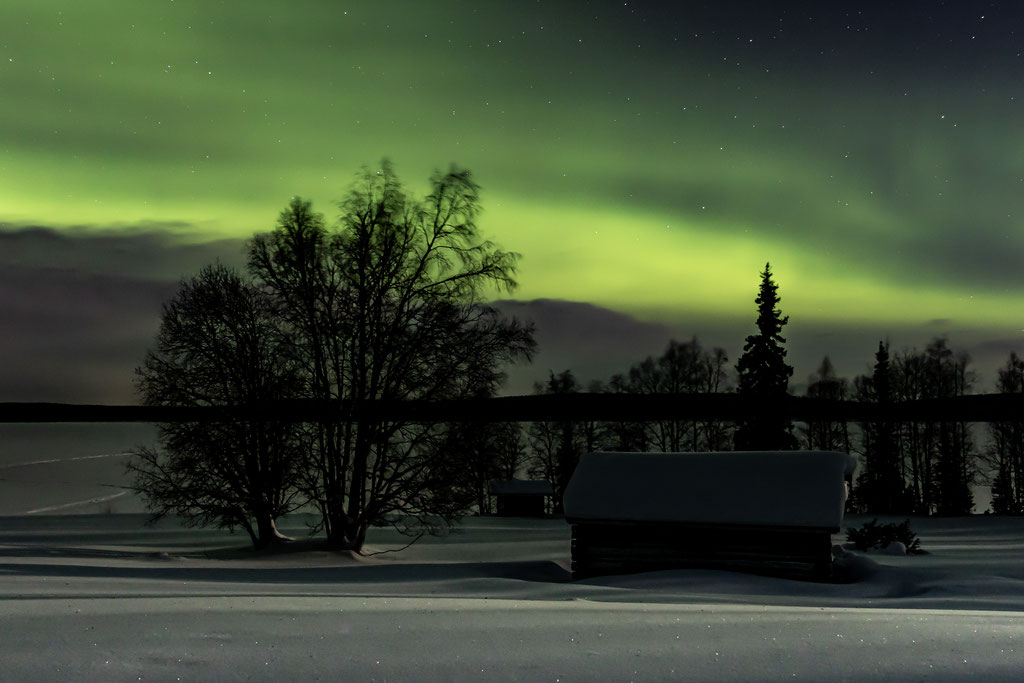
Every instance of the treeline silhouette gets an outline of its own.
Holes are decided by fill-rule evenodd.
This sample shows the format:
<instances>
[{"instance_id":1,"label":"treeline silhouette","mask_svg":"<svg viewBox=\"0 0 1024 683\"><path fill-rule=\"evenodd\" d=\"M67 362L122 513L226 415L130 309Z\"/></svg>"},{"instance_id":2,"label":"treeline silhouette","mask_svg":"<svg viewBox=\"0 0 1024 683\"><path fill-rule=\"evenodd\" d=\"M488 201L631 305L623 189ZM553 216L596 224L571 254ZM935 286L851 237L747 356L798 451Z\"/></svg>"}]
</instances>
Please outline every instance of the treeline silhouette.
<instances>
[{"instance_id":1,"label":"treeline silhouette","mask_svg":"<svg viewBox=\"0 0 1024 683\"><path fill-rule=\"evenodd\" d=\"M691 451L808 449L842 451L858 455L863 465L850 493L849 508L879 514L960 515L974 511L973 484L992 482L992 510L998 514L1024 514L1024 362L1013 353L999 374L996 395L968 395L976 382L967 353L953 351L944 337L934 338L924 350L906 349L890 358L889 343L879 342L872 374L856 377L852 383L838 376L828 355L809 379L800 428L794 433L793 419L801 414L800 398L788 394L792 368L786 363L781 330L788 320L777 307L781 300L767 263L756 300L758 333L748 337L733 376L722 348L704 349L696 337L682 344L672 339L661 357L648 357L605 382L595 380L586 389L593 398L588 411L571 418L532 421L525 429L525 442L505 435L504 444L520 444L520 470L551 482L554 492L553 512L561 512L560 498L582 454L597 450L630 451ZM581 385L569 369L535 385L534 392L565 405L584 405ZM598 404L621 395L619 419L600 419ZM989 446L980 446L975 421L988 422ZM502 454L503 469L494 465L488 473L495 478L508 471L509 454Z\"/></svg>"},{"instance_id":2,"label":"treeline silhouette","mask_svg":"<svg viewBox=\"0 0 1024 683\"><path fill-rule=\"evenodd\" d=\"M529 397L497 397L505 365L533 358L533 327L486 306L485 291L515 289L517 256L478 237L479 189L467 171L455 168L432 176L426 197L409 197L386 162L380 172L366 172L340 204L341 214L331 226L302 199L292 200L270 233L257 235L247 244L247 264L242 273L218 263L183 281L176 296L163 307L156 343L136 373L142 406L0 405L0 421L157 421L159 444L137 450L128 466L155 519L172 513L194 524L246 529L256 547L281 540L274 520L303 506L318 511L318 530L337 548L360 551L371 525L390 525L411 535L444 532L469 511L491 512L488 481L528 476L552 483L554 513L581 454L590 451L840 450L857 454L863 463L849 502L855 510L885 514L967 514L974 508L971 486L992 474L994 512L1024 513L1024 363L1013 354L999 374L998 394L969 395L976 382L966 354L954 352L945 339L894 354L880 341L872 374L850 380L840 378L826 355L801 398L790 394L781 302L769 263L761 274L755 327L734 367L721 348L705 349L697 339L669 342L664 352L584 388L570 370L549 373ZM987 421L990 445L983 447L974 421Z\"/></svg>"},{"instance_id":3,"label":"treeline silhouette","mask_svg":"<svg viewBox=\"0 0 1024 683\"><path fill-rule=\"evenodd\" d=\"M748 337L735 368L737 398L744 398L746 410L729 422L700 418L696 410L668 420L561 423L535 423L530 428L531 472L553 481L557 498L581 453L593 450L652 451L705 450L773 450L783 449L836 450L857 454L863 463L848 500L853 510L880 514L963 515L974 511L973 485L988 482L994 470L992 510L1003 515L1024 513L1024 429L1020 420L1024 400L1024 362L1012 353L997 379L998 396L968 396L976 381L967 353L953 351L945 338L936 338L923 350L907 349L890 358L889 344L880 341L872 374L849 380L837 376L828 355L808 381L807 397L817 409L794 434L792 398L787 392L792 369L786 362L781 331L788 320L777 307L781 299L767 263L756 300L758 333ZM648 358L603 385L595 382L591 390L663 395L701 391L711 393L733 391L723 349L704 350L695 337L684 345L672 340L660 358ZM537 393L564 393L578 390L578 384L568 370L535 389ZM987 420L991 445L982 448L972 420ZM847 411L852 404L861 407L861 415L855 421ZM963 410L967 405L988 410Z\"/></svg>"},{"instance_id":4,"label":"treeline silhouette","mask_svg":"<svg viewBox=\"0 0 1024 683\"><path fill-rule=\"evenodd\" d=\"M570 370L550 377L556 381L535 386L539 396L559 397L566 407L578 398L580 409L566 413L566 419L534 422L525 426L527 472L557 482L556 472L571 470L574 462L588 450L659 451L735 449L734 437L743 416L759 410L763 419L795 424L796 447L811 450L839 450L857 455L861 463L850 501L851 510L881 514L969 514L973 507L972 485L992 483L994 513L1022 514L1021 497L1024 490L1024 428L1020 419L1024 412L1024 363L1013 353L999 374L998 394L968 394L975 382L966 354L952 352L945 338L936 338L924 349L906 349L889 358L888 345L881 343L873 372L850 380L838 377L828 357L810 377L805 396L786 395L769 404L737 393L730 374L719 385L718 394L674 394L664 388L669 377L689 376L682 386L704 381L708 359L718 357L718 350L704 351L696 338L684 344L672 341L662 356L646 359L606 382L592 382L586 392L558 395L557 391L584 392ZM579 419L613 412L596 408L602 400L622 397L617 405L630 420Z\"/></svg>"},{"instance_id":5,"label":"treeline silhouette","mask_svg":"<svg viewBox=\"0 0 1024 683\"><path fill-rule=\"evenodd\" d=\"M839 401L789 394L767 406L757 400L731 391L713 394L663 394L593 393L585 392L560 395L535 394L474 399L402 400L369 400L359 403L341 400L288 399L228 405L160 406L11 402L0 403L0 423L56 423L105 422L112 423L207 422L241 418L287 422L305 422L333 418L340 414L355 422L384 416L410 421L444 421L456 414L461 422L519 422L573 420L625 420L639 422L692 418L732 422L755 409L771 411L796 423L831 420L851 423L884 418L894 422L921 420L984 422L1018 420L1024 409L1024 393L970 394L954 397L898 401L887 406L850 399Z\"/></svg>"}]
</instances>

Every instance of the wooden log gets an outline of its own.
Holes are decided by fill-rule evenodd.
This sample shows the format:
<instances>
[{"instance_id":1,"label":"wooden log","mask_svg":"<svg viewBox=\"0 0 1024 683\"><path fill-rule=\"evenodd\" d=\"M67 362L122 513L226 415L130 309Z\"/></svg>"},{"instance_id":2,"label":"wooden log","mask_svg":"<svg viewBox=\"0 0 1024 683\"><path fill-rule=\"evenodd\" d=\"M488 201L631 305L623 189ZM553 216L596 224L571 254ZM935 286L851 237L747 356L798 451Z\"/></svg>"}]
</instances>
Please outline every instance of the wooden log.
<instances>
[{"instance_id":1,"label":"wooden log","mask_svg":"<svg viewBox=\"0 0 1024 683\"><path fill-rule=\"evenodd\" d=\"M713 568L817 580L831 579L832 556L831 529L818 528L772 527L674 523L622 522L574 523L571 544L573 578L584 578L597 575L630 573L679 568Z\"/></svg>"}]
</instances>

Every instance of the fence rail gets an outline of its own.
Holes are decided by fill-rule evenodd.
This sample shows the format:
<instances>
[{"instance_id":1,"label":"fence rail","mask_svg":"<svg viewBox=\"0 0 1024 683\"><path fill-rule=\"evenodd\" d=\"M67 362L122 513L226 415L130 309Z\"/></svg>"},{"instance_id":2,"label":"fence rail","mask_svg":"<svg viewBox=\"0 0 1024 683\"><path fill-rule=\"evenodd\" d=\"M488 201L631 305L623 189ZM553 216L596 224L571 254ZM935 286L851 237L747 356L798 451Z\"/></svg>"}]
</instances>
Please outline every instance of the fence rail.
<instances>
[{"instance_id":1,"label":"fence rail","mask_svg":"<svg viewBox=\"0 0 1024 683\"><path fill-rule=\"evenodd\" d=\"M987 422L1024 421L1024 394L983 394L937 399L923 399L884 404L787 396L768 403L737 394L583 394L510 396L487 399L426 401L316 401L304 400L232 406L150 406L43 403L0 403L0 423L114 422L195 422L241 420L293 422L390 420L410 422L479 422L580 421L643 422L669 420L737 420L751 415L776 416L803 422L824 420L913 422L942 421Z\"/></svg>"}]
</instances>

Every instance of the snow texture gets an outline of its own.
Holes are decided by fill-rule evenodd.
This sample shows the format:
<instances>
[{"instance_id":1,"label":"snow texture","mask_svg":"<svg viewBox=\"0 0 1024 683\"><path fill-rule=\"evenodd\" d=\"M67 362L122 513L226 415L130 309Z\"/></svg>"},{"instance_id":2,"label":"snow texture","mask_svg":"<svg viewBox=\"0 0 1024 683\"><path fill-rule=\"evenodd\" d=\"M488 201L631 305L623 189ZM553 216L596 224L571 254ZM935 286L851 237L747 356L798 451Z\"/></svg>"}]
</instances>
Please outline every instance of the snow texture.
<instances>
[{"instance_id":1,"label":"snow texture","mask_svg":"<svg viewBox=\"0 0 1024 683\"><path fill-rule=\"evenodd\" d=\"M907 554L906 545L900 541L894 541L881 548L881 552L886 555L902 556Z\"/></svg>"},{"instance_id":2,"label":"snow texture","mask_svg":"<svg viewBox=\"0 0 1024 683\"><path fill-rule=\"evenodd\" d=\"M574 581L568 580L568 526L561 520L466 519L463 534L422 541L401 553L357 557L320 550L273 554L252 554L242 537L166 523L146 529L141 515L38 515L0 518L0 680L143 680L147 681L342 680L590 681L595 680L781 680L1019 681L1024 629L1024 521L984 517L911 521L932 554L914 557L867 556L847 551L839 560L859 570L856 581L845 584L814 583L712 570L675 570ZM368 551L394 550L406 540L387 529L372 529ZM285 532L301 537L308 516L283 520Z\"/></svg>"},{"instance_id":3,"label":"snow texture","mask_svg":"<svg viewBox=\"0 0 1024 683\"><path fill-rule=\"evenodd\" d=\"M596 452L583 455L563 497L566 519L571 522L589 520L651 521L751 525L839 528L842 522L846 493L846 479L852 476L856 461L849 454L827 451L780 451L771 452L671 453L630 453Z\"/></svg>"},{"instance_id":4,"label":"snow texture","mask_svg":"<svg viewBox=\"0 0 1024 683\"><path fill-rule=\"evenodd\" d=\"M928 555L892 556L836 550L850 583L819 583L712 570L674 570L573 581L568 577L570 527L561 519L469 518L452 537L426 538L406 550L363 557L296 546L290 552L252 553L243 534L184 528L174 519L146 528L143 515L124 513L140 504L133 494L108 503L89 502L118 483L117 457L7 468L0 473L0 680L167 681L319 680L606 681L696 680L703 681L1020 681L1024 640L1024 519L987 516L910 520ZM409 541L388 528L369 532L367 553L397 550ZM314 517L298 515L280 520L281 531L301 539ZM851 516L846 525L859 526L871 517ZM18 459L23 463L51 458L42 453ZM61 512L23 514L43 507Z\"/></svg>"}]
</instances>

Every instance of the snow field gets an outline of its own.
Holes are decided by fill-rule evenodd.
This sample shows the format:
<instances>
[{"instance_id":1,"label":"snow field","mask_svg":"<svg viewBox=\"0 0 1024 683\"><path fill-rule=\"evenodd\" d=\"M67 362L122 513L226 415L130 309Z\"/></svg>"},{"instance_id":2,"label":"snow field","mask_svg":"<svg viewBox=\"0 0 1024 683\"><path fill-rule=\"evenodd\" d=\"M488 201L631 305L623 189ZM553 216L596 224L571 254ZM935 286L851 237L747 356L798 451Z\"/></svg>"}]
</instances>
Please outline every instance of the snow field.
<instances>
[{"instance_id":1,"label":"snow field","mask_svg":"<svg viewBox=\"0 0 1024 683\"><path fill-rule=\"evenodd\" d=\"M121 681L343 680L596 681L615 680L1015 681L1024 678L1024 519L985 517L911 520L927 556L854 555L860 580L846 584L824 584L709 570L666 571L569 581L569 526L562 520L468 518L455 536L424 539L405 551L359 558L314 547L273 554L252 554L243 534L183 527L173 519L149 528L134 494L100 501L125 489L119 437L99 447L87 431L69 433L51 450L34 451L41 435L24 425L4 432L5 461L0 462L0 681L98 680ZM387 529L372 529L366 550L371 553L398 549L408 541ZM300 539L313 519L299 514L282 521L282 531ZM859 526L871 517L847 516L842 526Z\"/></svg>"},{"instance_id":2,"label":"snow field","mask_svg":"<svg viewBox=\"0 0 1024 683\"><path fill-rule=\"evenodd\" d=\"M25 600L4 606L3 672L7 680L41 680L65 677L80 680L481 680L581 681L608 680L923 681L976 679L990 681L1019 680L1024 624L1017 613L931 610L877 610L725 605L610 604L579 600L557 602L467 599L442 594L432 598L225 597L221 598L150 597L144 598Z\"/></svg>"},{"instance_id":3,"label":"snow field","mask_svg":"<svg viewBox=\"0 0 1024 683\"><path fill-rule=\"evenodd\" d=\"M424 540L403 552L360 558L319 549L256 555L246 549L244 536L185 528L171 521L147 529L140 515L98 515L37 515L0 518L0 680L475 680L580 681L607 680L986 680L1019 680L1024 666L1024 539L1020 521L982 517L912 522L931 554L917 557L858 556L867 571L860 582L834 585L707 570L666 571L572 582L568 577L568 526L562 520L467 519L461 534ZM370 536L369 552L400 548L405 539L378 528ZM300 536L309 520L300 516L281 524L286 533Z\"/></svg>"}]
</instances>

